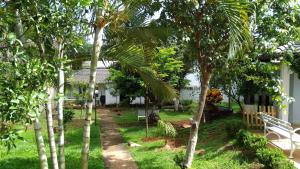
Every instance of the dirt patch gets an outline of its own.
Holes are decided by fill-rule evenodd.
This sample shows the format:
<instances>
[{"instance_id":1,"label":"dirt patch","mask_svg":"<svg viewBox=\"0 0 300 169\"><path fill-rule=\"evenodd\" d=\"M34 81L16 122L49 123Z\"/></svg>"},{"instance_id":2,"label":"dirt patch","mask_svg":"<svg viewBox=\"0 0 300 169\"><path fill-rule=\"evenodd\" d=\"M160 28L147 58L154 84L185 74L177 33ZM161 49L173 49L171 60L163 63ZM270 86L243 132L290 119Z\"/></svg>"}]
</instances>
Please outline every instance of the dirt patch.
<instances>
[{"instance_id":1,"label":"dirt patch","mask_svg":"<svg viewBox=\"0 0 300 169\"><path fill-rule=\"evenodd\" d=\"M74 119L66 124L69 126L67 127L72 128L82 128L84 125L85 120L83 119Z\"/></svg>"},{"instance_id":2,"label":"dirt patch","mask_svg":"<svg viewBox=\"0 0 300 169\"><path fill-rule=\"evenodd\" d=\"M186 128L190 128L191 126L191 121L189 120L183 120L179 121L174 121L170 123L176 128L179 129Z\"/></svg>"},{"instance_id":3,"label":"dirt patch","mask_svg":"<svg viewBox=\"0 0 300 169\"><path fill-rule=\"evenodd\" d=\"M176 149L181 147L185 144L184 143L182 139L166 139L166 143L164 147L164 148L169 149Z\"/></svg>"},{"instance_id":4,"label":"dirt patch","mask_svg":"<svg viewBox=\"0 0 300 169\"><path fill-rule=\"evenodd\" d=\"M168 138L162 137L146 137L142 139L142 141L147 142L152 142L161 140L165 140Z\"/></svg>"}]
</instances>

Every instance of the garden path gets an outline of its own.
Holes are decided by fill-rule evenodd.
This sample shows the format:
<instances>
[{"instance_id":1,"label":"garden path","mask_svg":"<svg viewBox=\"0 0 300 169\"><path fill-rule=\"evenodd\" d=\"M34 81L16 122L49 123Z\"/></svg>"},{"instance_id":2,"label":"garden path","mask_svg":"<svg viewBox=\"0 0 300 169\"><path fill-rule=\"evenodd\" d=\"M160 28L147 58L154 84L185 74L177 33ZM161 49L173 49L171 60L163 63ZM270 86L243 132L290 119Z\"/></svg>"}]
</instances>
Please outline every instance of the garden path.
<instances>
[{"instance_id":1,"label":"garden path","mask_svg":"<svg viewBox=\"0 0 300 169\"><path fill-rule=\"evenodd\" d=\"M103 149L103 154L105 167L108 169L138 169L138 168L135 162L127 148L125 143L123 139L118 130L118 126L113 120L113 114L107 109L98 109L98 112L100 112L100 120L101 138L101 142Z\"/></svg>"}]
</instances>

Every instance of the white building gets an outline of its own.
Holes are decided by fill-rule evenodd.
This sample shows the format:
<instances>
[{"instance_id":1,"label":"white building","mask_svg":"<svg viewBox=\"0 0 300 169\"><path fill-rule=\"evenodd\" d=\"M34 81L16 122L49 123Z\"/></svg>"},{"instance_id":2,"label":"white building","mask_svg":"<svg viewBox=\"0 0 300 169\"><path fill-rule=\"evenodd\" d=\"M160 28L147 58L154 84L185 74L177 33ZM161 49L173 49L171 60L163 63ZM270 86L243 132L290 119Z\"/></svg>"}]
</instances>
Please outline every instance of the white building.
<instances>
[{"instance_id":1,"label":"white building","mask_svg":"<svg viewBox=\"0 0 300 169\"><path fill-rule=\"evenodd\" d=\"M282 85L284 89L285 94L286 94L295 99L295 101L289 104L287 102L283 103L287 105L286 111L287 109L287 112L279 112L279 118L290 122L294 124L300 124L300 81L298 77L298 74L290 70L289 66L282 64L281 69L281 73Z\"/></svg>"},{"instance_id":2,"label":"white building","mask_svg":"<svg viewBox=\"0 0 300 169\"><path fill-rule=\"evenodd\" d=\"M109 76L109 71L108 67L113 63L111 62L106 62L98 61L97 65L96 74L96 89L95 93L97 104L101 104L101 100L103 101L105 105L109 105L118 104L120 103L120 97L114 90L111 86L111 83L107 80ZM85 61L82 65L82 69L75 71L70 79L69 78L70 85L67 85L65 94L68 99L74 99L87 90L87 86L89 82L90 76L90 61ZM142 97L137 97L132 102L132 104L144 104L144 98Z\"/></svg>"},{"instance_id":3,"label":"white building","mask_svg":"<svg viewBox=\"0 0 300 169\"><path fill-rule=\"evenodd\" d=\"M97 103L100 104L101 97L105 99L104 104L107 105L120 104L120 97L118 94L114 95L113 93L115 93L111 83L107 79L109 76L109 71L108 67L113 63L111 62L106 62L98 61L97 67L96 80L96 92L95 92ZM89 82L90 74L90 61L85 61L82 65L82 69L75 71L72 76L69 80L69 85L66 85L66 95L68 99L75 100L78 95L85 92L87 90L87 86ZM191 73L186 76L186 79L190 81L189 85L185 88L180 90L180 100L198 100L200 92L200 82L197 73ZM133 100L131 104L144 104L144 97L138 97Z\"/></svg>"}]
</instances>

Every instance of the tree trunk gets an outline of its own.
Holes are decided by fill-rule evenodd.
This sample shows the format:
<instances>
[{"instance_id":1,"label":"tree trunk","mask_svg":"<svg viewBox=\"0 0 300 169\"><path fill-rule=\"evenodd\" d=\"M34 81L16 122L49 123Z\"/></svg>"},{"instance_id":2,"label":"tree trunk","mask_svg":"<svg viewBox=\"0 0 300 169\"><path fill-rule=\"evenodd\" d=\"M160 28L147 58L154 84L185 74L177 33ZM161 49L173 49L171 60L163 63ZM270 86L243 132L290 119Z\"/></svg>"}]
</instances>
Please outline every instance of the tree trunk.
<instances>
[{"instance_id":1,"label":"tree trunk","mask_svg":"<svg viewBox=\"0 0 300 169\"><path fill-rule=\"evenodd\" d=\"M43 169L48 169L48 163L46 153L45 146L43 138L40 124L38 118L37 118L33 121L34 123L35 134L37 147L39 158L40 164L40 168Z\"/></svg>"},{"instance_id":2,"label":"tree trunk","mask_svg":"<svg viewBox=\"0 0 300 169\"><path fill-rule=\"evenodd\" d=\"M198 131L199 125L203 112L205 104L207 92L208 90L208 86L211 76L211 72L209 71L201 71L205 73L202 73L201 90L199 97L199 103L197 112L194 116L192 120L192 124L191 128L190 135L187 148L186 153L184 164L184 165L186 168L190 168L191 167L194 154L197 142L198 136Z\"/></svg>"},{"instance_id":3,"label":"tree trunk","mask_svg":"<svg viewBox=\"0 0 300 169\"><path fill-rule=\"evenodd\" d=\"M97 26L95 29L94 41L93 50L91 61L90 74L89 88L87 102L88 100L87 107L88 107L86 111L84 128L83 135L83 145L81 155L81 168L84 169L88 169L88 156L89 152L90 136L90 128L91 120L93 105L93 98L95 87L96 71L98 58L100 54L101 50L102 42L102 38L104 26L102 27ZM96 24L99 25L101 24Z\"/></svg>"},{"instance_id":4,"label":"tree trunk","mask_svg":"<svg viewBox=\"0 0 300 169\"><path fill-rule=\"evenodd\" d=\"M177 111L179 110L179 99L178 98L174 98L174 110Z\"/></svg>"},{"instance_id":5,"label":"tree trunk","mask_svg":"<svg viewBox=\"0 0 300 169\"><path fill-rule=\"evenodd\" d=\"M228 107L230 110L232 106L231 105L231 86L229 89L228 102Z\"/></svg>"},{"instance_id":6,"label":"tree trunk","mask_svg":"<svg viewBox=\"0 0 300 169\"><path fill-rule=\"evenodd\" d=\"M48 88L47 91L48 95L48 99L46 109L47 125L48 137L50 149L50 153L53 166L53 169L58 169L58 162L56 150L55 137L53 127L53 121L52 104L53 95L54 93L53 88Z\"/></svg>"},{"instance_id":7,"label":"tree trunk","mask_svg":"<svg viewBox=\"0 0 300 169\"><path fill-rule=\"evenodd\" d=\"M145 116L146 130L146 137L148 137L148 130L149 126L148 121L148 117L149 103L149 98L147 93L146 91L145 100Z\"/></svg>"},{"instance_id":8,"label":"tree trunk","mask_svg":"<svg viewBox=\"0 0 300 169\"><path fill-rule=\"evenodd\" d=\"M24 34L23 30L23 27L19 11L19 9L16 9L15 16L16 14L16 19L15 30L17 37L23 44L24 46L25 40Z\"/></svg>"},{"instance_id":9,"label":"tree trunk","mask_svg":"<svg viewBox=\"0 0 300 169\"><path fill-rule=\"evenodd\" d=\"M64 131L63 114L64 96L64 67L63 63L60 63L59 72L58 76L59 80L58 85L59 83L58 93L59 97L58 104L58 121L59 135L58 139L59 155L59 168L61 169L65 169L65 164L64 145ZM59 43L58 50L58 54L59 58L63 58L63 52L62 45L63 44Z\"/></svg>"}]
</instances>

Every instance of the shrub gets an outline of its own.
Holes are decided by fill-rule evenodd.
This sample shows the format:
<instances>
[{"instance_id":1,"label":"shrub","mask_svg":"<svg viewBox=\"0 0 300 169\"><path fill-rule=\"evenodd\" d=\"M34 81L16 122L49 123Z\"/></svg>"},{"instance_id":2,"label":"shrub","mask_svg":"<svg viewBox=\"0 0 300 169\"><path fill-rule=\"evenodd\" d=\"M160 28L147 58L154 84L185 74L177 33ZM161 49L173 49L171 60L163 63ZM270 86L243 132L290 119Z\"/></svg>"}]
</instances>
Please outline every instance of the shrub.
<instances>
[{"instance_id":1,"label":"shrub","mask_svg":"<svg viewBox=\"0 0 300 169\"><path fill-rule=\"evenodd\" d=\"M183 106L188 106L192 104L193 102L193 100L182 100L180 101Z\"/></svg>"},{"instance_id":2,"label":"shrub","mask_svg":"<svg viewBox=\"0 0 300 169\"><path fill-rule=\"evenodd\" d=\"M222 94L220 90L215 88L211 88L213 89L209 89L207 93L206 100L206 102L210 104L215 103L220 103L223 99L223 98Z\"/></svg>"},{"instance_id":3,"label":"shrub","mask_svg":"<svg viewBox=\"0 0 300 169\"><path fill-rule=\"evenodd\" d=\"M165 122L161 120L159 120L158 123L157 127L158 127L160 133L165 136L172 137L174 138L175 136L176 138L177 132L173 125L169 122Z\"/></svg>"},{"instance_id":4,"label":"shrub","mask_svg":"<svg viewBox=\"0 0 300 169\"><path fill-rule=\"evenodd\" d=\"M151 124L156 124L160 119L159 115L160 114L156 113L153 112L149 114L148 117L148 123Z\"/></svg>"},{"instance_id":5,"label":"shrub","mask_svg":"<svg viewBox=\"0 0 300 169\"><path fill-rule=\"evenodd\" d=\"M241 146L254 154L258 158L259 162L263 164L266 168L275 169L293 169L295 168L292 162L289 161L282 151L274 148L268 148L267 145L267 140L266 138L262 136L258 136L253 134L248 131L244 130L240 130L237 135L237 143L240 147Z\"/></svg>"},{"instance_id":6,"label":"shrub","mask_svg":"<svg viewBox=\"0 0 300 169\"><path fill-rule=\"evenodd\" d=\"M237 119L233 119L235 120L230 120L225 123L225 130L227 134L227 137L231 139L235 138L238 132L242 129L247 129L247 128L246 124L242 121Z\"/></svg>"},{"instance_id":7,"label":"shrub","mask_svg":"<svg viewBox=\"0 0 300 169\"><path fill-rule=\"evenodd\" d=\"M295 168L293 163L287 159L283 152L281 150L272 148L264 148L262 149L258 149L256 153L256 155L260 163L264 164L266 168L277 169L293 169Z\"/></svg>"},{"instance_id":8,"label":"shrub","mask_svg":"<svg viewBox=\"0 0 300 169\"><path fill-rule=\"evenodd\" d=\"M63 119L64 127L67 127L65 125L67 125L65 124L71 121L72 121L73 118L75 114L73 110L71 109L64 109L64 113L63 111L64 115L64 118Z\"/></svg>"},{"instance_id":9,"label":"shrub","mask_svg":"<svg viewBox=\"0 0 300 169\"><path fill-rule=\"evenodd\" d=\"M181 152L177 153L173 159L173 160L177 166L178 166L182 169L186 169L185 165L184 167L184 163L185 153L183 151L179 151Z\"/></svg>"},{"instance_id":10,"label":"shrub","mask_svg":"<svg viewBox=\"0 0 300 169\"><path fill-rule=\"evenodd\" d=\"M259 149L266 148L268 142L266 138L262 136L258 136L253 134L248 131L244 130L240 130L237 135L237 143L241 146L242 146L247 149L251 151L255 152Z\"/></svg>"}]
</instances>

